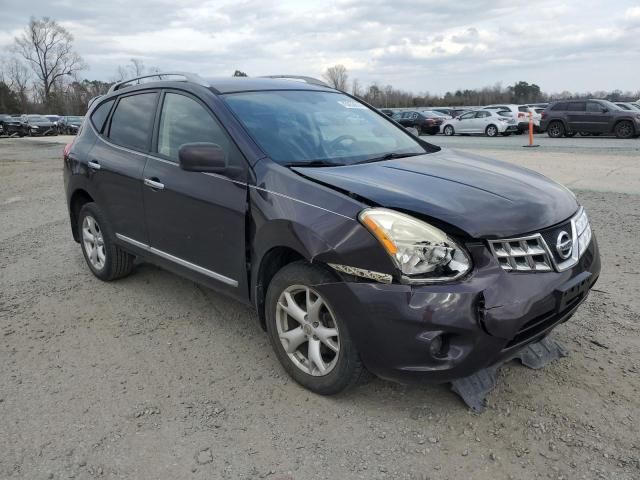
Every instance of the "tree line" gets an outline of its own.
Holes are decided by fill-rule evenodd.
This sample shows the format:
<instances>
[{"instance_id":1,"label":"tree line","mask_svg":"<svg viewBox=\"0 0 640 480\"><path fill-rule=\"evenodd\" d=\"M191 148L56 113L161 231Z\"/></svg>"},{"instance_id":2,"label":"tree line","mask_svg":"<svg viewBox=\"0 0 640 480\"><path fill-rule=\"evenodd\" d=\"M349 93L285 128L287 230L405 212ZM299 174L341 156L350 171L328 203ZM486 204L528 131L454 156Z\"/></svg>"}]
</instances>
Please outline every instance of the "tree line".
<instances>
[{"instance_id":1,"label":"tree line","mask_svg":"<svg viewBox=\"0 0 640 480\"><path fill-rule=\"evenodd\" d=\"M0 113L29 113L83 115L91 98L106 93L114 82L160 71L158 67L146 67L141 59L132 58L129 63L118 67L111 81L83 79L81 73L88 67L80 55L74 50L72 33L50 18L44 17L40 19L32 18L21 34L15 38L7 56L0 58ZM356 77L350 82L347 67L339 64L328 68L322 74L323 79L334 88L353 94L377 108L443 106L467 106L500 103L539 103L561 98L600 98L616 101L635 100L640 98L640 92L604 91L573 93L566 91L553 94L542 92L539 86L523 81L504 87L499 84L478 89L467 89L446 92L443 96L426 92L418 94L375 82L365 86ZM248 76L245 72L236 69L234 76Z\"/></svg>"}]
</instances>

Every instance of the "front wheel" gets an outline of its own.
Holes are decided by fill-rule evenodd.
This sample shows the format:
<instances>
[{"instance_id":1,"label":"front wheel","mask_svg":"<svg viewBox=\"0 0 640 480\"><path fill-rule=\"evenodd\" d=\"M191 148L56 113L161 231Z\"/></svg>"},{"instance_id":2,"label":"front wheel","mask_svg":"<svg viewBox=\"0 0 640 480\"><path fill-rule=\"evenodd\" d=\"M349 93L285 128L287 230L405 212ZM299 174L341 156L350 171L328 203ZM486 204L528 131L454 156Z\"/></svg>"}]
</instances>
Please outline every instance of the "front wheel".
<instances>
[{"instance_id":1,"label":"front wheel","mask_svg":"<svg viewBox=\"0 0 640 480\"><path fill-rule=\"evenodd\" d=\"M124 251L114 243L114 236L109 223L97 204L90 202L83 206L78 216L78 229L82 251L87 264L94 275L104 281L111 281L126 276L133 270L134 256Z\"/></svg>"},{"instance_id":2,"label":"front wheel","mask_svg":"<svg viewBox=\"0 0 640 480\"><path fill-rule=\"evenodd\" d=\"M316 393L326 395L336 394L358 383L367 374L351 337L345 320L336 315L329 302L315 286L330 282L335 282L335 278L322 268L303 262L295 262L286 266L275 275L268 287L265 304L266 324L271 343L280 362L289 375L299 384Z\"/></svg>"},{"instance_id":3,"label":"front wheel","mask_svg":"<svg viewBox=\"0 0 640 480\"><path fill-rule=\"evenodd\" d=\"M455 132L453 127L450 125L446 125L443 131L443 132L445 136L453 136Z\"/></svg>"},{"instance_id":4,"label":"front wheel","mask_svg":"<svg viewBox=\"0 0 640 480\"><path fill-rule=\"evenodd\" d=\"M498 135L498 130L496 126L494 125L488 125L485 130L485 134L489 137L494 137Z\"/></svg>"}]
</instances>

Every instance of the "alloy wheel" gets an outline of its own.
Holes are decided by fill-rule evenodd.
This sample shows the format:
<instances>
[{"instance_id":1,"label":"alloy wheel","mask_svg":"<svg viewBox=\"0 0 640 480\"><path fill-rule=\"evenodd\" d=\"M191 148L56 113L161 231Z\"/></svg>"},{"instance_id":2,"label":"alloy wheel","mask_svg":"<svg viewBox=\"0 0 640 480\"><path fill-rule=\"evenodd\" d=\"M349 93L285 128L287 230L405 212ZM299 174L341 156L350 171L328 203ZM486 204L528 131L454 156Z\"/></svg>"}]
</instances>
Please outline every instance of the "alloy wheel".
<instances>
[{"instance_id":1,"label":"alloy wheel","mask_svg":"<svg viewBox=\"0 0 640 480\"><path fill-rule=\"evenodd\" d=\"M314 376L323 376L328 374L333 370L337 363L340 351L340 338L337 323L333 314L321 295L311 288L301 285L292 285L285 289L280 295L276 309L276 321L277 333L283 348L294 365L305 373Z\"/></svg>"},{"instance_id":2,"label":"alloy wheel","mask_svg":"<svg viewBox=\"0 0 640 480\"><path fill-rule=\"evenodd\" d=\"M492 125L491 125L487 127L486 132L487 136L492 137L496 136L498 132L496 127Z\"/></svg>"},{"instance_id":3,"label":"alloy wheel","mask_svg":"<svg viewBox=\"0 0 640 480\"><path fill-rule=\"evenodd\" d=\"M99 225L93 217L87 214L84 219L82 225L82 243L87 257L91 265L97 270L102 270L105 265L106 255L103 234Z\"/></svg>"},{"instance_id":4,"label":"alloy wheel","mask_svg":"<svg viewBox=\"0 0 640 480\"><path fill-rule=\"evenodd\" d=\"M617 125L616 129L616 133L619 138L630 138L633 134L633 127L630 122L621 122Z\"/></svg>"}]
</instances>

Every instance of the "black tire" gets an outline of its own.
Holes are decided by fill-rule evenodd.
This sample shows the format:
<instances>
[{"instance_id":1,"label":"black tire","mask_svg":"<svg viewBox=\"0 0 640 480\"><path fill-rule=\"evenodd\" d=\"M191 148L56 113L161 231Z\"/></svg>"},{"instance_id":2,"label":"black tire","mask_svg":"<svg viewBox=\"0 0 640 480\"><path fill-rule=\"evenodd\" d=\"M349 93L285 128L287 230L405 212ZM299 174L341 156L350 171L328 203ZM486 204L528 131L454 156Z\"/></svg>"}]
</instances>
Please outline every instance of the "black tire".
<instances>
[{"instance_id":1,"label":"black tire","mask_svg":"<svg viewBox=\"0 0 640 480\"><path fill-rule=\"evenodd\" d=\"M450 125L446 125L443 130L443 134L446 136L453 136L455 133L454 127Z\"/></svg>"},{"instance_id":2,"label":"black tire","mask_svg":"<svg viewBox=\"0 0 640 480\"><path fill-rule=\"evenodd\" d=\"M115 236L110 224L96 203L90 202L84 205L79 212L77 228L79 233L81 249L86 262L93 274L102 281L112 281L129 275L133 269L135 257L121 249L115 242ZM100 269L93 265L86 248L83 239L83 224L86 217L92 217L98 225L102 238L104 246L104 264Z\"/></svg>"},{"instance_id":3,"label":"black tire","mask_svg":"<svg viewBox=\"0 0 640 480\"><path fill-rule=\"evenodd\" d=\"M485 132L486 136L490 137L494 137L498 135L499 132L497 127L495 125L491 124L486 127Z\"/></svg>"},{"instance_id":4,"label":"black tire","mask_svg":"<svg viewBox=\"0 0 640 480\"><path fill-rule=\"evenodd\" d=\"M549 137L554 138L559 138L563 137L565 133L565 129L563 124L559 121L551 121L547 128L547 133Z\"/></svg>"},{"instance_id":5,"label":"black tire","mask_svg":"<svg viewBox=\"0 0 640 480\"><path fill-rule=\"evenodd\" d=\"M624 120L619 122L615 125L614 130L616 137L620 139L627 139L632 138L635 134L633 123L627 120Z\"/></svg>"},{"instance_id":6,"label":"black tire","mask_svg":"<svg viewBox=\"0 0 640 480\"><path fill-rule=\"evenodd\" d=\"M346 321L333 314L333 318L339 332L339 349L337 361L330 372L321 376L315 376L308 373L296 366L287 353L279 337L277 323L277 316L278 302L281 295L286 289L294 285L309 286L330 282L335 282L335 277L322 268L303 261L299 261L287 265L277 272L269 284L265 301L265 312L267 332L277 357L288 374L298 383L309 390L322 395L330 395L339 393L365 380L369 375L360 359L354 343L352 342ZM333 311L327 299L322 298L325 304Z\"/></svg>"},{"instance_id":7,"label":"black tire","mask_svg":"<svg viewBox=\"0 0 640 480\"><path fill-rule=\"evenodd\" d=\"M575 131L567 131L564 136L568 138L571 138L575 136L579 132Z\"/></svg>"}]
</instances>

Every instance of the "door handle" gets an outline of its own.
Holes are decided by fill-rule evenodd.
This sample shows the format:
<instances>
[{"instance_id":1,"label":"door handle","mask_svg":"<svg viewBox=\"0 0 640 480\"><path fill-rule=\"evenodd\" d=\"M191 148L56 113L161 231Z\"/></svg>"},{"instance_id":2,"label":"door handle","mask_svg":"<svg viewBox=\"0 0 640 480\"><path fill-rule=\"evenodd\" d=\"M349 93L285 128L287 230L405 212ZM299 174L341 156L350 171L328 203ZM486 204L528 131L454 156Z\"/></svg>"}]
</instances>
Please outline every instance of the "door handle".
<instances>
[{"instance_id":1,"label":"door handle","mask_svg":"<svg viewBox=\"0 0 640 480\"><path fill-rule=\"evenodd\" d=\"M165 185L156 180L152 179L145 178L143 184L144 182L144 185L149 187L153 189L154 190L163 190Z\"/></svg>"},{"instance_id":2,"label":"door handle","mask_svg":"<svg viewBox=\"0 0 640 480\"><path fill-rule=\"evenodd\" d=\"M101 166L100 166L99 162L98 162L94 160L90 160L88 163L88 167L95 170L100 170Z\"/></svg>"}]
</instances>

